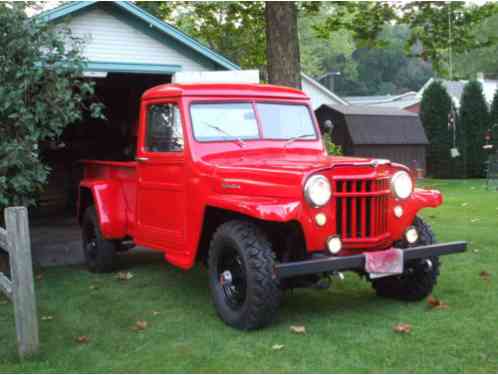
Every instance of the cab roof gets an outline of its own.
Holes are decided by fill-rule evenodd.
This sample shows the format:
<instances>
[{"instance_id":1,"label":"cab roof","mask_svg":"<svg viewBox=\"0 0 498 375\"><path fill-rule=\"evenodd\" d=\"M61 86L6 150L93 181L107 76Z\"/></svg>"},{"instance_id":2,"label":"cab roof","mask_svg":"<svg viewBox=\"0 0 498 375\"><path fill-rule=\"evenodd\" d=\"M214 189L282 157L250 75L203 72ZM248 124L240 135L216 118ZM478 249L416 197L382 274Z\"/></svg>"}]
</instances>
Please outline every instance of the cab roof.
<instances>
[{"instance_id":1,"label":"cab roof","mask_svg":"<svg viewBox=\"0 0 498 375\"><path fill-rule=\"evenodd\" d=\"M287 87L264 84L219 83L198 83L196 84L165 84L154 87L146 91L143 95L143 99L153 99L169 97L191 96L196 97L246 97L269 98L300 99L309 99L303 91Z\"/></svg>"}]
</instances>

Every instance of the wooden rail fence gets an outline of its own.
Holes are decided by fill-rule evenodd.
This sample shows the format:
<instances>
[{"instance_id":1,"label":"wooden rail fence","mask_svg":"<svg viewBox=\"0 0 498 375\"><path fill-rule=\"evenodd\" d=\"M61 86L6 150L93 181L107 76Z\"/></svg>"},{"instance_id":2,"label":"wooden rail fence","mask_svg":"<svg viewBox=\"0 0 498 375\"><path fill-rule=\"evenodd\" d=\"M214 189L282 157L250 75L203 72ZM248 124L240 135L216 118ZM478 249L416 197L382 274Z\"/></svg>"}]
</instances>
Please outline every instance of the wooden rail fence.
<instances>
[{"instance_id":1,"label":"wooden rail fence","mask_svg":"<svg viewBox=\"0 0 498 375\"><path fill-rule=\"evenodd\" d=\"M34 286L30 238L28 218L28 213L26 207L10 207L5 210L5 229L0 227L0 248L8 252L10 263L10 278L0 272L0 292L2 292L12 301L14 308L18 350L20 357L24 358L38 352L39 340L38 322Z\"/></svg>"}]
</instances>

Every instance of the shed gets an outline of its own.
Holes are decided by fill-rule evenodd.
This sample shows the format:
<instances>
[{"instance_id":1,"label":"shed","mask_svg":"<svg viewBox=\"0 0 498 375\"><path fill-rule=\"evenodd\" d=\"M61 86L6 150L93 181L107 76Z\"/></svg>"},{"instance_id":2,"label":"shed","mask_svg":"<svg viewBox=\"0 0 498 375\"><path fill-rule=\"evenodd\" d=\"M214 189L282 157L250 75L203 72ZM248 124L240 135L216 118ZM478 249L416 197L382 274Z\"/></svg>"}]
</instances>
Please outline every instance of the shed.
<instances>
[{"instance_id":1,"label":"shed","mask_svg":"<svg viewBox=\"0 0 498 375\"><path fill-rule=\"evenodd\" d=\"M332 134L332 141L341 146L346 155L371 157L387 159L403 164L411 168L419 168L426 170L426 148L428 141L425 132L418 115L407 111L391 108L350 105L323 105L315 111L322 129L326 120L331 120L333 125Z\"/></svg>"}]
</instances>

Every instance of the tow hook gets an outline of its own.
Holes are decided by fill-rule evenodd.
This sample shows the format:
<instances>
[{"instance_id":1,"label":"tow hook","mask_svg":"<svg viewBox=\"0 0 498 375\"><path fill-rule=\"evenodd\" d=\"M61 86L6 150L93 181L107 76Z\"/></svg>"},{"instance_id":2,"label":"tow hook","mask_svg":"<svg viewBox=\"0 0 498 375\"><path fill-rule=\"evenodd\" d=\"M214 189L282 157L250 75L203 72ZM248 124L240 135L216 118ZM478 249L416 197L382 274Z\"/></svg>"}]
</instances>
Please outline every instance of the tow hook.
<instances>
[{"instance_id":1,"label":"tow hook","mask_svg":"<svg viewBox=\"0 0 498 375\"><path fill-rule=\"evenodd\" d=\"M340 272L333 272L329 273L325 273L323 278L316 282L313 286L314 288L319 289L326 289L330 288L332 281L332 277L336 278L340 280L344 280L344 275Z\"/></svg>"},{"instance_id":2,"label":"tow hook","mask_svg":"<svg viewBox=\"0 0 498 375\"><path fill-rule=\"evenodd\" d=\"M427 272L428 272L432 271L433 267L433 264L431 260L429 259L425 259L423 262L424 267L424 271Z\"/></svg>"}]
</instances>

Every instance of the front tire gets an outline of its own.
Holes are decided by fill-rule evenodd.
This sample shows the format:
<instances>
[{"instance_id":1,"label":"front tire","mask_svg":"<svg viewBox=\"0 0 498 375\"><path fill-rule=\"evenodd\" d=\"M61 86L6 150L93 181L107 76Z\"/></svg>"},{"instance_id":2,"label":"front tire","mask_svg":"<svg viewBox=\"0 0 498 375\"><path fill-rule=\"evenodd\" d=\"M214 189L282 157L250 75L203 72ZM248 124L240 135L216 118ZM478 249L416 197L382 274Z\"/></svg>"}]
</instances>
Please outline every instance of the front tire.
<instances>
[{"instance_id":1,"label":"front tire","mask_svg":"<svg viewBox=\"0 0 498 375\"><path fill-rule=\"evenodd\" d=\"M439 273L440 263L438 257L432 257L425 259L420 259L406 264L404 274L372 280L372 285L378 296L406 301L419 301L427 297L432 291L437 282ZM419 234L419 239L415 246L429 245L437 242L431 227L420 218L416 217L413 223ZM407 244L402 243L400 247L407 247Z\"/></svg>"},{"instance_id":2,"label":"front tire","mask_svg":"<svg viewBox=\"0 0 498 375\"><path fill-rule=\"evenodd\" d=\"M271 244L262 230L252 222L238 221L234 220L221 225L214 234L210 244L208 264L209 268L209 282L213 300L217 313L226 324L241 330L250 330L267 326L275 317L280 303L281 293L277 279L273 272L274 264L274 257Z\"/></svg>"},{"instance_id":3,"label":"front tire","mask_svg":"<svg viewBox=\"0 0 498 375\"><path fill-rule=\"evenodd\" d=\"M115 267L116 254L117 248L117 241L105 239L101 232L95 208L96 207L90 206L85 211L82 222L82 235L83 249L88 270L95 273L104 273L113 271Z\"/></svg>"}]
</instances>

